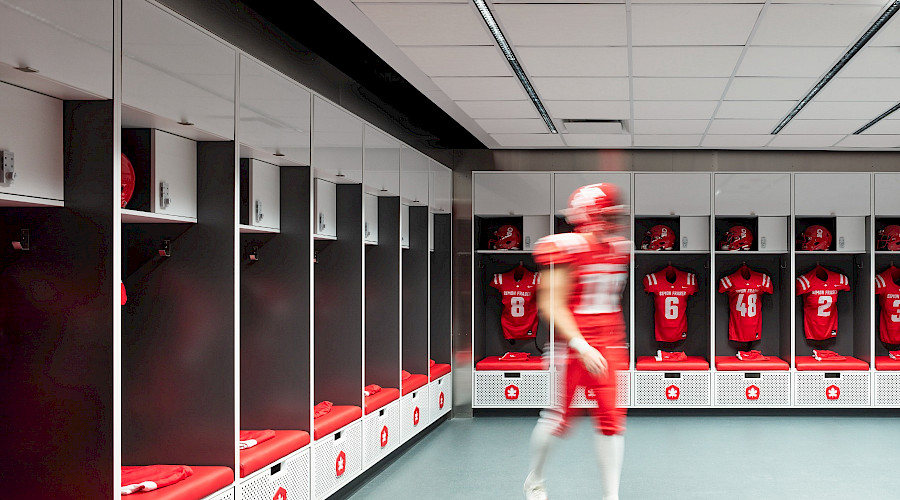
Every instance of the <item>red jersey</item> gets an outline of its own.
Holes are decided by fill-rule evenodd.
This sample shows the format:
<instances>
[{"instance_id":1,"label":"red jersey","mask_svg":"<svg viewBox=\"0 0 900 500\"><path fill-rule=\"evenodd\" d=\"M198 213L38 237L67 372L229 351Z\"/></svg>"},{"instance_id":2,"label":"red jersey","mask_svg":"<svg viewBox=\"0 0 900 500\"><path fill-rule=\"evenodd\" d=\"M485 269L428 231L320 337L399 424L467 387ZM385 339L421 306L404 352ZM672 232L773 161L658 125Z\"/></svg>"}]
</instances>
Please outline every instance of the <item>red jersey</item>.
<instances>
[{"instance_id":1,"label":"red jersey","mask_svg":"<svg viewBox=\"0 0 900 500\"><path fill-rule=\"evenodd\" d=\"M748 342L760 339L762 322L760 296L764 293L773 294L773 289L770 277L766 274L754 271L748 267L744 266L736 272L720 279L718 293L727 293L729 304L729 340L741 342Z\"/></svg>"},{"instance_id":2,"label":"red jersey","mask_svg":"<svg viewBox=\"0 0 900 500\"><path fill-rule=\"evenodd\" d=\"M655 295L655 337L657 341L666 342L675 342L685 339L687 335L687 319L686 315L687 303L687 298L699 291L695 274L679 270L672 266L668 266L662 270L646 275L644 279L644 290L648 293Z\"/></svg>"},{"instance_id":3,"label":"red jersey","mask_svg":"<svg viewBox=\"0 0 900 500\"><path fill-rule=\"evenodd\" d=\"M892 266L876 276L875 279L876 288L875 292L881 307L879 325L880 339L884 342L890 344L900 344L900 285L897 284L896 280L900 275L900 269Z\"/></svg>"},{"instance_id":4,"label":"red jersey","mask_svg":"<svg viewBox=\"0 0 900 500\"><path fill-rule=\"evenodd\" d=\"M836 337L838 328L838 318L836 305L838 293L842 291L850 291L849 279L843 274L830 271L820 265L797 279L797 295L803 295L804 329L806 338L812 340L823 340ZM822 274L825 278L821 278L818 274Z\"/></svg>"},{"instance_id":5,"label":"red jersey","mask_svg":"<svg viewBox=\"0 0 900 500\"><path fill-rule=\"evenodd\" d=\"M502 310L501 315L501 325L505 339L527 339L534 338L537 332L538 322L538 311L536 299L536 293L540 280L540 273L532 272L522 267L504 273L494 275L491 285L501 293ZM517 273L520 277L517 281Z\"/></svg>"},{"instance_id":6,"label":"red jersey","mask_svg":"<svg viewBox=\"0 0 900 500\"><path fill-rule=\"evenodd\" d=\"M618 332L624 332L624 319L622 314L621 295L627 281L631 242L623 238L613 238L600 243L589 233L563 233L541 238L535 245L534 255L537 262L543 265L566 264L570 266L574 284L568 302L579 330L589 344L597 348L612 345L621 345L625 337L620 333L613 338L600 332L610 332L609 326L623 326Z\"/></svg>"}]
</instances>

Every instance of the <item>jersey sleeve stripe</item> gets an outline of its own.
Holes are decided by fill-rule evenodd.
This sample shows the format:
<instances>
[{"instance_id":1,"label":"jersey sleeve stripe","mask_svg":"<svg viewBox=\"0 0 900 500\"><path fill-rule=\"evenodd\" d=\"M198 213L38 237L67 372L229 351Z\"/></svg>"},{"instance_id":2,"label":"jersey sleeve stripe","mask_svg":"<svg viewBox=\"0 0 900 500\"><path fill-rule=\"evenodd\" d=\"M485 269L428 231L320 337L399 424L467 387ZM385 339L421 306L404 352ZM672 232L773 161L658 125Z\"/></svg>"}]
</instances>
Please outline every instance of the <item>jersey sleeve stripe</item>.
<instances>
[{"instance_id":1,"label":"jersey sleeve stripe","mask_svg":"<svg viewBox=\"0 0 900 500\"><path fill-rule=\"evenodd\" d=\"M878 287L881 288L885 287L886 285L884 280L881 275L876 275L876 282Z\"/></svg>"},{"instance_id":2,"label":"jersey sleeve stripe","mask_svg":"<svg viewBox=\"0 0 900 500\"><path fill-rule=\"evenodd\" d=\"M729 288L733 286L733 285L731 281L727 275L726 277L722 278L724 279L726 283Z\"/></svg>"}]
</instances>

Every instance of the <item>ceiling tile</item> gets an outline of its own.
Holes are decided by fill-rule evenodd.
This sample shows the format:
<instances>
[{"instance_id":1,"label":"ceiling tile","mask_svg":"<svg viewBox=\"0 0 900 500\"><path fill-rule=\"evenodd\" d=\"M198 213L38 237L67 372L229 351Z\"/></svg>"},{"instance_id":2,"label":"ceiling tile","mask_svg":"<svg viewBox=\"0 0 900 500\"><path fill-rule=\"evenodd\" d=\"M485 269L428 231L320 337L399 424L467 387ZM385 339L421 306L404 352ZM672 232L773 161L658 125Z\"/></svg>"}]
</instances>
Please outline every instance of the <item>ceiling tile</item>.
<instances>
[{"instance_id":1,"label":"ceiling tile","mask_svg":"<svg viewBox=\"0 0 900 500\"><path fill-rule=\"evenodd\" d=\"M648 135L659 134L704 134L709 123L709 120L682 120L674 119L672 120L635 120L633 123L633 132L636 134Z\"/></svg>"},{"instance_id":2,"label":"ceiling tile","mask_svg":"<svg viewBox=\"0 0 900 500\"><path fill-rule=\"evenodd\" d=\"M519 47L516 52L521 63L530 76L534 77L543 76L571 76L575 77L604 76L613 76L628 77L628 56L626 47Z\"/></svg>"},{"instance_id":3,"label":"ceiling tile","mask_svg":"<svg viewBox=\"0 0 900 500\"><path fill-rule=\"evenodd\" d=\"M707 4L711 3L718 4L742 4L746 3L753 4L761 4L766 2L763 0L632 0L632 4Z\"/></svg>"},{"instance_id":4,"label":"ceiling tile","mask_svg":"<svg viewBox=\"0 0 900 500\"><path fill-rule=\"evenodd\" d=\"M390 3L466 3L470 0L390 0ZM378 3L385 3L385 0L350 0L355 4Z\"/></svg>"},{"instance_id":5,"label":"ceiling tile","mask_svg":"<svg viewBox=\"0 0 900 500\"><path fill-rule=\"evenodd\" d=\"M778 124L781 119L749 120L727 119L715 119L712 123L709 129L708 133L713 134L731 134L758 135L769 134Z\"/></svg>"},{"instance_id":6,"label":"ceiling tile","mask_svg":"<svg viewBox=\"0 0 900 500\"><path fill-rule=\"evenodd\" d=\"M702 147L719 148L753 148L765 146L774 137L771 135L706 135L701 144Z\"/></svg>"},{"instance_id":7,"label":"ceiling tile","mask_svg":"<svg viewBox=\"0 0 900 500\"><path fill-rule=\"evenodd\" d=\"M508 63L496 46L452 46L430 47L402 47L403 52L428 76L514 76Z\"/></svg>"},{"instance_id":8,"label":"ceiling tile","mask_svg":"<svg viewBox=\"0 0 900 500\"><path fill-rule=\"evenodd\" d=\"M540 118L533 104L530 100L520 100L518 101L456 101L456 104L469 116L473 118Z\"/></svg>"},{"instance_id":9,"label":"ceiling tile","mask_svg":"<svg viewBox=\"0 0 900 500\"><path fill-rule=\"evenodd\" d=\"M745 45L762 7L758 4L705 5L636 5L632 7L632 42L634 46L687 45Z\"/></svg>"},{"instance_id":10,"label":"ceiling tile","mask_svg":"<svg viewBox=\"0 0 900 500\"><path fill-rule=\"evenodd\" d=\"M536 77L531 80L542 100L625 100L629 99L628 78L572 78L562 77L558 78Z\"/></svg>"},{"instance_id":11,"label":"ceiling tile","mask_svg":"<svg viewBox=\"0 0 900 500\"><path fill-rule=\"evenodd\" d=\"M699 146L702 135L634 135L634 145L641 147L695 147Z\"/></svg>"},{"instance_id":12,"label":"ceiling tile","mask_svg":"<svg viewBox=\"0 0 900 500\"><path fill-rule=\"evenodd\" d=\"M754 45L805 46L819 46L846 47L855 42L858 38L880 12L882 6L874 5L812 5L771 4L767 10L751 42Z\"/></svg>"},{"instance_id":13,"label":"ceiling tile","mask_svg":"<svg viewBox=\"0 0 900 500\"><path fill-rule=\"evenodd\" d=\"M547 133L543 134L491 134L491 137L495 140L503 147L521 147L526 148L549 147L562 147L564 144L560 134L554 134Z\"/></svg>"},{"instance_id":14,"label":"ceiling tile","mask_svg":"<svg viewBox=\"0 0 900 500\"><path fill-rule=\"evenodd\" d=\"M872 119L894 106L897 102L834 102L814 100L805 106L797 116L798 119Z\"/></svg>"},{"instance_id":15,"label":"ceiling tile","mask_svg":"<svg viewBox=\"0 0 900 500\"><path fill-rule=\"evenodd\" d=\"M736 73L737 76L769 76L792 77L819 77L828 71L845 52L845 47L784 47L750 46L747 50Z\"/></svg>"},{"instance_id":16,"label":"ceiling tile","mask_svg":"<svg viewBox=\"0 0 900 500\"><path fill-rule=\"evenodd\" d=\"M833 146L837 142L845 136L843 135L783 135L779 134L775 136L768 145L769 148L825 148Z\"/></svg>"},{"instance_id":17,"label":"ceiling tile","mask_svg":"<svg viewBox=\"0 0 900 500\"><path fill-rule=\"evenodd\" d=\"M816 97L817 101L891 101L896 102L900 101L900 79L882 78L848 78L838 77L828 83Z\"/></svg>"},{"instance_id":18,"label":"ceiling tile","mask_svg":"<svg viewBox=\"0 0 900 500\"><path fill-rule=\"evenodd\" d=\"M784 127L779 134L790 135L798 134L802 135L811 134L850 134L867 123L869 120L803 120L795 118Z\"/></svg>"},{"instance_id":19,"label":"ceiling tile","mask_svg":"<svg viewBox=\"0 0 900 500\"><path fill-rule=\"evenodd\" d=\"M868 135L891 134L900 134L900 120L885 120L883 119L862 133Z\"/></svg>"},{"instance_id":20,"label":"ceiling tile","mask_svg":"<svg viewBox=\"0 0 900 500\"><path fill-rule=\"evenodd\" d=\"M900 47L866 47L854 56L846 66L840 72L840 77L891 77L896 78L900 77Z\"/></svg>"},{"instance_id":21,"label":"ceiling tile","mask_svg":"<svg viewBox=\"0 0 900 500\"><path fill-rule=\"evenodd\" d=\"M549 132L542 119L475 119L476 123L486 132L490 134L513 133L529 134L533 133L537 134Z\"/></svg>"},{"instance_id":22,"label":"ceiling tile","mask_svg":"<svg viewBox=\"0 0 900 500\"><path fill-rule=\"evenodd\" d=\"M867 148L896 148L900 147L900 135L895 134L893 135L853 135L849 136L837 144L838 147Z\"/></svg>"},{"instance_id":23,"label":"ceiling tile","mask_svg":"<svg viewBox=\"0 0 900 500\"><path fill-rule=\"evenodd\" d=\"M630 102L626 100L616 101L557 101L543 100L545 107L551 116L558 119L629 119L631 115Z\"/></svg>"},{"instance_id":24,"label":"ceiling tile","mask_svg":"<svg viewBox=\"0 0 900 500\"><path fill-rule=\"evenodd\" d=\"M636 47L632 49L633 69L634 76L657 77L730 77L743 48L739 47L707 46L709 47Z\"/></svg>"},{"instance_id":25,"label":"ceiling tile","mask_svg":"<svg viewBox=\"0 0 900 500\"><path fill-rule=\"evenodd\" d=\"M710 119L718 103L714 101L638 101L634 103L634 117L636 120L643 119Z\"/></svg>"},{"instance_id":26,"label":"ceiling tile","mask_svg":"<svg viewBox=\"0 0 900 500\"><path fill-rule=\"evenodd\" d=\"M517 79L512 77L437 77L432 79L437 86L452 100L521 100L528 97Z\"/></svg>"},{"instance_id":27,"label":"ceiling tile","mask_svg":"<svg viewBox=\"0 0 900 500\"><path fill-rule=\"evenodd\" d=\"M713 100L717 101L721 98L729 79L725 78L633 78L633 84L634 100Z\"/></svg>"},{"instance_id":28,"label":"ceiling tile","mask_svg":"<svg viewBox=\"0 0 900 500\"><path fill-rule=\"evenodd\" d=\"M761 77L735 77L726 94L726 100L791 100L796 101L802 98L816 82L817 78L783 78Z\"/></svg>"},{"instance_id":29,"label":"ceiling tile","mask_svg":"<svg viewBox=\"0 0 900 500\"><path fill-rule=\"evenodd\" d=\"M583 4L494 4L494 12L505 35L514 46L627 46L626 28L627 27L625 5Z\"/></svg>"},{"instance_id":30,"label":"ceiling tile","mask_svg":"<svg viewBox=\"0 0 900 500\"><path fill-rule=\"evenodd\" d=\"M473 4L434 3L414 4L390 3L368 3L356 5L362 12L398 46L408 45L417 46L442 45L492 45L494 40Z\"/></svg>"},{"instance_id":31,"label":"ceiling tile","mask_svg":"<svg viewBox=\"0 0 900 500\"><path fill-rule=\"evenodd\" d=\"M563 139L568 146L573 147L610 148L619 148L630 147L632 142L632 136L627 134L562 134Z\"/></svg>"},{"instance_id":32,"label":"ceiling tile","mask_svg":"<svg viewBox=\"0 0 900 500\"><path fill-rule=\"evenodd\" d=\"M732 119L781 119L789 113L796 103L793 101L722 101L715 118Z\"/></svg>"},{"instance_id":33,"label":"ceiling tile","mask_svg":"<svg viewBox=\"0 0 900 500\"><path fill-rule=\"evenodd\" d=\"M490 4L569 4L573 3L572 0L493 0ZM626 0L578 0L578 4L624 4ZM408 1L416 1L414 0L405 0ZM385 0L377 0L381 2Z\"/></svg>"},{"instance_id":34,"label":"ceiling tile","mask_svg":"<svg viewBox=\"0 0 900 500\"><path fill-rule=\"evenodd\" d=\"M777 0L777 3L782 4L833 4L856 5L877 5L882 6L885 4L885 0Z\"/></svg>"}]
</instances>

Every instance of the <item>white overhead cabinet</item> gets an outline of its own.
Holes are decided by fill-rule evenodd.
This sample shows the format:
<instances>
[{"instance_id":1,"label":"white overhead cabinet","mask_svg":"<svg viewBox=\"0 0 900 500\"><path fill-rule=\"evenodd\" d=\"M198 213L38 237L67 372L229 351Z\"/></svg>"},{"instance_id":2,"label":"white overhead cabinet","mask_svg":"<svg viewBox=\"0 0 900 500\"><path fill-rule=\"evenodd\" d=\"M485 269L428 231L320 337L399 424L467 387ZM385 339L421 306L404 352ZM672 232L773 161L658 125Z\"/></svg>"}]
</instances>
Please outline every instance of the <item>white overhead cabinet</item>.
<instances>
[{"instance_id":1,"label":"white overhead cabinet","mask_svg":"<svg viewBox=\"0 0 900 500\"><path fill-rule=\"evenodd\" d=\"M706 173L642 173L634 175L635 194L634 213L646 216L708 216L710 212L710 175Z\"/></svg>"},{"instance_id":2,"label":"white overhead cabinet","mask_svg":"<svg viewBox=\"0 0 900 500\"><path fill-rule=\"evenodd\" d=\"M288 161L294 164L310 165L311 117L311 93L298 84L243 54L240 59L240 143L248 146L263 159L270 162Z\"/></svg>"},{"instance_id":3,"label":"white overhead cabinet","mask_svg":"<svg viewBox=\"0 0 900 500\"><path fill-rule=\"evenodd\" d=\"M876 173L874 182L875 206L875 214L878 216L900 216L900 173Z\"/></svg>"},{"instance_id":4,"label":"white overhead cabinet","mask_svg":"<svg viewBox=\"0 0 900 500\"><path fill-rule=\"evenodd\" d=\"M517 175L505 175L501 173L479 173L473 181L473 213L482 216L533 215L549 215L551 211L551 192L548 188L551 181L551 173L534 173L518 172Z\"/></svg>"},{"instance_id":5,"label":"white overhead cabinet","mask_svg":"<svg viewBox=\"0 0 900 500\"><path fill-rule=\"evenodd\" d=\"M404 203L415 206L428 205L429 201L430 179L430 160L426 156L411 148L403 146L401 150L400 164L401 168L401 197Z\"/></svg>"},{"instance_id":6,"label":"white overhead cabinet","mask_svg":"<svg viewBox=\"0 0 900 500\"><path fill-rule=\"evenodd\" d=\"M318 96L313 99L314 114L313 127L313 166L318 177L341 183L362 183L363 145L363 124L361 120Z\"/></svg>"},{"instance_id":7,"label":"white overhead cabinet","mask_svg":"<svg viewBox=\"0 0 900 500\"><path fill-rule=\"evenodd\" d=\"M151 211L157 214L172 215L197 219L197 142L158 130L150 130L151 148L151 187Z\"/></svg>"},{"instance_id":8,"label":"white overhead cabinet","mask_svg":"<svg viewBox=\"0 0 900 500\"><path fill-rule=\"evenodd\" d=\"M235 50L163 9L143 0L123 0L123 105L123 122L132 127L158 128L198 139L234 139L235 62Z\"/></svg>"},{"instance_id":9,"label":"white overhead cabinet","mask_svg":"<svg viewBox=\"0 0 900 500\"><path fill-rule=\"evenodd\" d=\"M715 178L715 212L717 216L789 216L791 212L790 202L791 173L716 173Z\"/></svg>"},{"instance_id":10,"label":"white overhead cabinet","mask_svg":"<svg viewBox=\"0 0 900 500\"><path fill-rule=\"evenodd\" d=\"M364 201L364 243L370 245L378 245L378 231L379 209L378 197L368 193L363 193Z\"/></svg>"},{"instance_id":11,"label":"white overhead cabinet","mask_svg":"<svg viewBox=\"0 0 900 500\"><path fill-rule=\"evenodd\" d=\"M572 193L581 186L600 183L609 183L614 185L618 188L621 204L630 205L631 201L631 174L626 172L596 172L584 173L560 172L553 174L554 192L554 214L562 216L562 212L568 205L568 201Z\"/></svg>"},{"instance_id":12,"label":"white overhead cabinet","mask_svg":"<svg viewBox=\"0 0 900 500\"><path fill-rule=\"evenodd\" d=\"M64 195L63 182L63 102L57 99L0 82L0 161L3 165L0 181L0 206L14 204L61 204Z\"/></svg>"},{"instance_id":13,"label":"white overhead cabinet","mask_svg":"<svg viewBox=\"0 0 900 500\"><path fill-rule=\"evenodd\" d=\"M433 212L450 214L452 210L452 187L452 171L448 168L434 161L430 161L431 170L429 196L429 203Z\"/></svg>"},{"instance_id":14,"label":"white overhead cabinet","mask_svg":"<svg viewBox=\"0 0 900 500\"><path fill-rule=\"evenodd\" d=\"M796 173L795 178L795 215L799 217L808 216L868 216L870 212L870 173Z\"/></svg>"},{"instance_id":15,"label":"white overhead cabinet","mask_svg":"<svg viewBox=\"0 0 900 500\"><path fill-rule=\"evenodd\" d=\"M410 206L406 204L401 204L400 221L400 243L402 249L410 249L410 227L409 223L410 211Z\"/></svg>"},{"instance_id":16,"label":"white overhead cabinet","mask_svg":"<svg viewBox=\"0 0 900 500\"><path fill-rule=\"evenodd\" d=\"M246 161L249 167L249 225L276 231L280 229L280 167L258 160L250 159Z\"/></svg>"},{"instance_id":17,"label":"white overhead cabinet","mask_svg":"<svg viewBox=\"0 0 900 500\"><path fill-rule=\"evenodd\" d=\"M314 183L315 197L315 208L314 235L319 238L328 239L335 239L337 235L336 192L336 184L322 179L316 178Z\"/></svg>"},{"instance_id":18,"label":"white overhead cabinet","mask_svg":"<svg viewBox=\"0 0 900 500\"><path fill-rule=\"evenodd\" d=\"M401 147L400 143L391 137L377 130L370 126L366 126L364 133L365 155L364 178L364 187L366 192L380 196L400 196L400 163Z\"/></svg>"}]
</instances>

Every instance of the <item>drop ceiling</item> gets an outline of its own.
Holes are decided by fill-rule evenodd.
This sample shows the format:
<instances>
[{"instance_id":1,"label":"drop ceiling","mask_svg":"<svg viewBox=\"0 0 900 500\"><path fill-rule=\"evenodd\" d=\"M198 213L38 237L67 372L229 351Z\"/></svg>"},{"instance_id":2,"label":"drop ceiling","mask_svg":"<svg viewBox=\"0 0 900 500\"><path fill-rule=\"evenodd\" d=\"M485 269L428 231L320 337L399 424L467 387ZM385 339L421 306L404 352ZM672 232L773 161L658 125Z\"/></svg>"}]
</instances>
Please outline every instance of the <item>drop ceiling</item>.
<instances>
[{"instance_id":1,"label":"drop ceiling","mask_svg":"<svg viewBox=\"0 0 900 500\"><path fill-rule=\"evenodd\" d=\"M602 0L571 3L549 0L496 0L487 2L516 56L560 133L551 135L471 0L316 0L332 16L439 107L490 148L662 148L887 150L900 147L900 110L857 136L852 133L900 102L900 15L894 17L777 136L770 133L779 123L889 6L889 0L674 1L670 0ZM564 120L623 120L624 134L576 134L565 131Z\"/></svg>"}]
</instances>

